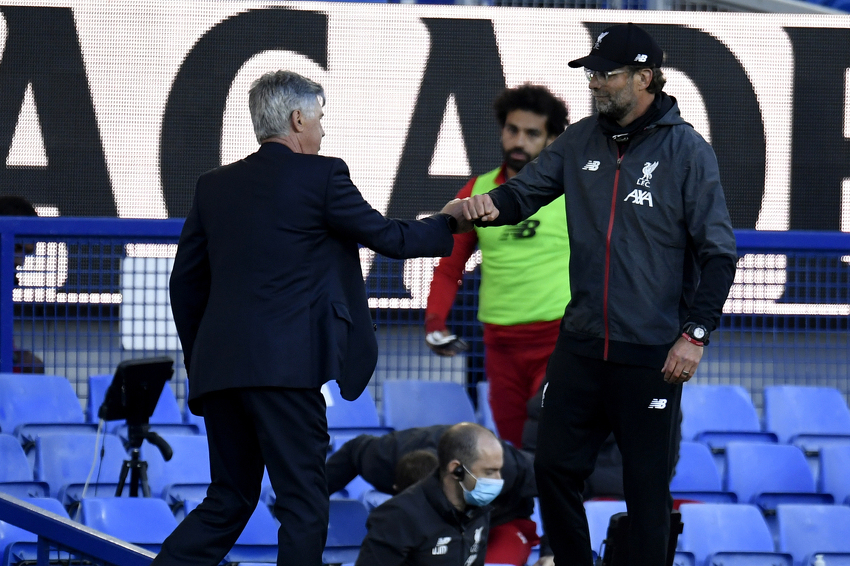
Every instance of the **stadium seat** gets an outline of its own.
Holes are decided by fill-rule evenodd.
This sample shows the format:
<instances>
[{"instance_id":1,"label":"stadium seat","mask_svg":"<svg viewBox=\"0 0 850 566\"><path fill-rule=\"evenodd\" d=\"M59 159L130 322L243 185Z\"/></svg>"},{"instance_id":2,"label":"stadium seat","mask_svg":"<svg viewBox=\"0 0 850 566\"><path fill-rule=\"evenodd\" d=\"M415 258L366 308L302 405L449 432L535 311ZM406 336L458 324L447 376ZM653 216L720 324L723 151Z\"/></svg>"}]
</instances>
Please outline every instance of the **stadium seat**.
<instances>
[{"instance_id":1,"label":"stadium seat","mask_svg":"<svg viewBox=\"0 0 850 566\"><path fill-rule=\"evenodd\" d=\"M603 542L607 535L610 518L617 513L626 512L626 505L625 501L601 501L592 500L584 502L584 505L589 529L591 548L595 559L602 552Z\"/></svg>"},{"instance_id":2,"label":"stadium seat","mask_svg":"<svg viewBox=\"0 0 850 566\"><path fill-rule=\"evenodd\" d=\"M383 503L392 497L392 495L375 489L367 490L360 494L358 498L366 507L369 512Z\"/></svg>"},{"instance_id":3,"label":"stadium seat","mask_svg":"<svg viewBox=\"0 0 850 566\"><path fill-rule=\"evenodd\" d=\"M834 498L836 503L850 504L850 444L823 446L819 454L820 461L818 483L818 492L831 494Z\"/></svg>"},{"instance_id":4,"label":"stadium seat","mask_svg":"<svg viewBox=\"0 0 850 566\"><path fill-rule=\"evenodd\" d=\"M163 500L156 498L132 497L109 497L105 498L87 497L80 502L80 522L89 527L154 552L158 552L162 543L178 524L168 506Z\"/></svg>"},{"instance_id":5,"label":"stadium seat","mask_svg":"<svg viewBox=\"0 0 850 566\"><path fill-rule=\"evenodd\" d=\"M140 450L141 458L148 463L148 480L152 496L162 498L174 509L181 506L185 500L203 500L210 482L210 461L207 437L199 435L162 435L162 438L172 447L173 455L169 461L165 461L159 449L145 441Z\"/></svg>"},{"instance_id":6,"label":"stadium seat","mask_svg":"<svg viewBox=\"0 0 850 566\"><path fill-rule=\"evenodd\" d=\"M683 389L681 405L683 417L682 426L682 440L693 440L706 443L713 449L722 450L729 441L748 441L777 442L777 436L772 432L762 432L757 413L749 394L743 387L727 385L689 385Z\"/></svg>"},{"instance_id":7,"label":"stadium seat","mask_svg":"<svg viewBox=\"0 0 850 566\"><path fill-rule=\"evenodd\" d=\"M680 445L679 452L679 459L676 467L676 471L670 486L671 493L674 499L681 499L720 503L733 503L737 501L735 494L723 490L721 478L710 450L704 443L683 440Z\"/></svg>"},{"instance_id":8,"label":"stadium seat","mask_svg":"<svg viewBox=\"0 0 850 566\"><path fill-rule=\"evenodd\" d=\"M775 509L777 503L833 503L833 497L828 494L816 493L815 483L805 457L800 449L792 445L740 442L729 442L726 449L727 469L726 490L736 493L739 503L753 503L767 511Z\"/></svg>"},{"instance_id":9,"label":"stadium seat","mask_svg":"<svg viewBox=\"0 0 850 566\"><path fill-rule=\"evenodd\" d=\"M361 502L348 499L331 499L330 503L328 533L323 562L327 564L355 563L363 539L366 534L366 523L368 512ZM268 508L261 503L257 507L245 528L233 548L225 557L225 562L242 563L274 563L277 559L279 525ZM191 511L200 502L196 501L186 501L187 511Z\"/></svg>"},{"instance_id":10,"label":"stadium seat","mask_svg":"<svg viewBox=\"0 0 850 566\"><path fill-rule=\"evenodd\" d=\"M457 383L413 380L388 380L383 382L383 407L384 425L398 430L442 424L450 425L462 422L476 422L474 410L472 403L463 386Z\"/></svg>"},{"instance_id":11,"label":"stadium seat","mask_svg":"<svg viewBox=\"0 0 850 566\"><path fill-rule=\"evenodd\" d=\"M359 475L352 480L341 490L332 495L339 499L359 499L365 492L372 491L376 488Z\"/></svg>"},{"instance_id":12,"label":"stadium seat","mask_svg":"<svg viewBox=\"0 0 850 566\"><path fill-rule=\"evenodd\" d=\"M827 387L785 386L770 386L764 388L764 405L765 429L777 433L780 442L795 444L807 451L817 451L822 446L828 444L850 442L850 409L841 393L836 389Z\"/></svg>"},{"instance_id":13,"label":"stadium seat","mask_svg":"<svg viewBox=\"0 0 850 566\"><path fill-rule=\"evenodd\" d=\"M743 565L754 566L758 565L769 566L792 566L791 554L775 553L773 537L757 506L747 505L709 504L684 504L679 507L684 528L678 540L677 550L693 553L697 566L721 564L725 566Z\"/></svg>"},{"instance_id":14,"label":"stadium seat","mask_svg":"<svg viewBox=\"0 0 850 566\"><path fill-rule=\"evenodd\" d=\"M486 381L480 381L476 383L477 401L477 422L492 431L498 436L498 431L493 418L491 407L489 403L489 383Z\"/></svg>"},{"instance_id":15,"label":"stadium seat","mask_svg":"<svg viewBox=\"0 0 850 566\"><path fill-rule=\"evenodd\" d=\"M43 432L65 431L82 432L96 432L96 426L85 422L83 412L73 387L67 379L61 376L49 375L0 373L0 432L15 435L28 452L33 446L34 439Z\"/></svg>"},{"instance_id":16,"label":"stadium seat","mask_svg":"<svg viewBox=\"0 0 850 566\"><path fill-rule=\"evenodd\" d=\"M267 562L276 563L278 551L278 533L279 525L267 506L260 502L255 509L245 528L224 560L228 562Z\"/></svg>"},{"instance_id":17,"label":"stadium seat","mask_svg":"<svg viewBox=\"0 0 850 566\"><path fill-rule=\"evenodd\" d=\"M205 421L202 416L195 415L187 408L184 413L184 423L189 424L195 425L198 429L200 435L206 435Z\"/></svg>"},{"instance_id":18,"label":"stadium seat","mask_svg":"<svg viewBox=\"0 0 850 566\"><path fill-rule=\"evenodd\" d=\"M160 434L199 434L199 427L194 424L184 422L183 414L171 387L166 382L153 413L150 418L151 430ZM86 411L87 422L98 423L98 411L105 397L107 390L113 379L113 375L93 375L88 377L89 395ZM126 440L127 436L126 424L123 420L109 421L106 426L107 431L116 433L122 438Z\"/></svg>"},{"instance_id":19,"label":"stadium seat","mask_svg":"<svg viewBox=\"0 0 850 566\"><path fill-rule=\"evenodd\" d=\"M46 483L33 481L34 475L23 449L17 439L10 435L0 433L0 491L19 498L49 497L49 488Z\"/></svg>"},{"instance_id":20,"label":"stadium seat","mask_svg":"<svg viewBox=\"0 0 850 566\"><path fill-rule=\"evenodd\" d=\"M128 458L122 443L116 436L107 434L102 437L95 434L58 433L42 435L36 439L34 476L36 480L45 482L49 485L51 497L58 498L66 507L78 501L91 471L89 490L86 494L98 496L114 495L124 460ZM102 445L104 449L102 458L100 453Z\"/></svg>"},{"instance_id":21,"label":"stadium seat","mask_svg":"<svg viewBox=\"0 0 850 566\"><path fill-rule=\"evenodd\" d=\"M356 401L348 401L342 398L337 381L329 381L322 386L322 391L326 404L326 414L330 439L329 449L334 451L347 441L361 434L383 435L391 429L381 426L376 406L368 390L364 391Z\"/></svg>"},{"instance_id":22,"label":"stadium seat","mask_svg":"<svg viewBox=\"0 0 850 566\"><path fill-rule=\"evenodd\" d=\"M791 553L797 566L807 566L813 563L815 555L823 554L823 563L830 565L850 565L850 507L839 505L802 505L782 504L777 506L778 547L780 551Z\"/></svg>"},{"instance_id":23,"label":"stadium seat","mask_svg":"<svg viewBox=\"0 0 850 566\"><path fill-rule=\"evenodd\" d=\"M361 502L354 500L331 500L327 542L323 555L323 561L327 564L337 564L352 563L356 561L363 540L367 534L366 524L368 513L367 509Z\"/></svg>"},{"instance_id":24,"label":"stadium seat","mask_svg":"<svg viewBox=\"0 0 850 566\"><path fill-rule=\"evenodd\" d=\"M7 523L0 521L0 564L7 566L24 562L35 564L37 559L37 535ZM60 502L53 498L46 497L44 498L21 498L26 502L58 515L63 518L68 519L68 514ZM51 551L50 556L51 563L57 563L59 554L55 551Z\"/></svg>"}]
</instances>

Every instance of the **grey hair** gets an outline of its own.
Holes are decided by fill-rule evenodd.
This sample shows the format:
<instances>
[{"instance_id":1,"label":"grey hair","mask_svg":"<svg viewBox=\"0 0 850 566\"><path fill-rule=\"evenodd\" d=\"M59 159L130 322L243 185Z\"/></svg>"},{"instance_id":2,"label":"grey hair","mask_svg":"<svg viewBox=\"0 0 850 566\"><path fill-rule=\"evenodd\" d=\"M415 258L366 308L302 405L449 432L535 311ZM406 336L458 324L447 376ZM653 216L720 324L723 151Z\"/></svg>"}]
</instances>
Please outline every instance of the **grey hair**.
<instances>
[{"instance_id":1,"label":"grey hair","mask_svg":"<svg viewBox=\"0 0 850 566\"><path fill-rule=\"evenodd\" d=\"M290 133L289 120L294 110L299 110L309 118L314 117L315 109L313 102L317 100L323 107L325 102L325 93L321 85L294 72L281 70L265 73L253 82L249 92L249 108L256 137L259 143L276 136L285 136Z\"/></svg>"}]
</instances>

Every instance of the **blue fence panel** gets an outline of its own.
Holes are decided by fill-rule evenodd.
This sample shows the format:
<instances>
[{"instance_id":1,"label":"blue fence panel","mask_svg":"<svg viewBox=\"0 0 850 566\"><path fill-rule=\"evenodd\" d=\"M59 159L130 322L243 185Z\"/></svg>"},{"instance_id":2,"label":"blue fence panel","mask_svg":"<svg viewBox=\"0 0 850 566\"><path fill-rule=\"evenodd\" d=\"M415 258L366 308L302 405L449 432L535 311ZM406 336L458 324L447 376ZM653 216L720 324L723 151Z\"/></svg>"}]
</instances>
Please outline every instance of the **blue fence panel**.
<instances>
[{"instance_id":1,"label":"blue fence panel","mask_svg":"<svg viewBox=\"0 0 850 566\"><path fill-rule=\"evenodd\" d=\"M167 355L176 361L172 386L182 404L186 394L186 374L171 315L167 286L182 220L157 220L50 218L0 218L0 371L37 371L66 376L74 385L82 401L87 398L87 377L94 374L111 374L121 360ZM850 397L850 339L848 335L850 234L839 233L738 231L739 267L720 328L713 334L695 383L735 383L747 388L761 407L761 390L768 385L790 383L833 386ZM389 260L362 248L361 254L370 305L378 328L379 359L370 392L380 405L380 384L385 379L420 379L457 382L471 386L484 378L481 328L476 319L479 276L475 260L471 261L449 318L450 328L472 345L470 351L450 359L431 354L424 342L424 308L435 259Z\"/></svg>"}]
</instances>

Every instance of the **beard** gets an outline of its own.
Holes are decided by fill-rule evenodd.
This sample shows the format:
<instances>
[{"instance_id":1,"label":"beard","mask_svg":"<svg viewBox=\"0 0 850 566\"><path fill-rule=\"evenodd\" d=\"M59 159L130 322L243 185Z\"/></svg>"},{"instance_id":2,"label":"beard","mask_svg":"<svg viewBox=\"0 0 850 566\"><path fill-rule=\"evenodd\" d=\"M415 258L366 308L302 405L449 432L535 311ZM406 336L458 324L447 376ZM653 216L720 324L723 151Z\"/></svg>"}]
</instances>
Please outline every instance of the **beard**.
<instances>
[{"instance_id":1,"label":"beard","mask_svg":"<svg viewBox=\"0 0 850 566\"><path fill-rule=\"evenodd\" d=\"M532 156L519 148L514 148L509 150L503 150L504 160L507 167L518 172L527 164L532 160ZM524 157L520 158L512 157L511 154L516 152L521 152Z\"/></svg>"},{"instance_id":2,"label":"beard","mask_svg":"<svg viewBox=\"0 0 850 566\"><path fill-rule=\"evenodd\" d=\"M634 97L628 96L632 94L625 89L623 89L605 97L601 98L594 97L594 104L598 113L615 121L619 121L631 112L635 107L637 102Z\"/></svg>"}]
</instances>

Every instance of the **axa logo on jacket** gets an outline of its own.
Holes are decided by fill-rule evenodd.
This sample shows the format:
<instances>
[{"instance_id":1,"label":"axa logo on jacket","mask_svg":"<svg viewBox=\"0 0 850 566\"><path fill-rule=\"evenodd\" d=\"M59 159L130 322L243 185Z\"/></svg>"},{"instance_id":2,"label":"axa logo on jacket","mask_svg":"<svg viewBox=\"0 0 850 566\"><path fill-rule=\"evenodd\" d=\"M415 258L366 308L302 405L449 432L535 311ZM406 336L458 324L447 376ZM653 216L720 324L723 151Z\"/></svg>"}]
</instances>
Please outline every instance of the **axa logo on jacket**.
<instances>
[{"instance_id":1,"label":"axa logo on jacket","mask_svg":"<svg viewBox=\"0 0 850 566\"><path fill-rule=\"evenodd\" d=\"M649 207L653 207L652 194L647 190L635 189L629 193L624 200L625 201L632 199L632 203L638 205L643 205L648 202Z\"/></svg>"}]
</instances>

